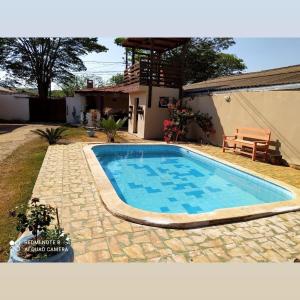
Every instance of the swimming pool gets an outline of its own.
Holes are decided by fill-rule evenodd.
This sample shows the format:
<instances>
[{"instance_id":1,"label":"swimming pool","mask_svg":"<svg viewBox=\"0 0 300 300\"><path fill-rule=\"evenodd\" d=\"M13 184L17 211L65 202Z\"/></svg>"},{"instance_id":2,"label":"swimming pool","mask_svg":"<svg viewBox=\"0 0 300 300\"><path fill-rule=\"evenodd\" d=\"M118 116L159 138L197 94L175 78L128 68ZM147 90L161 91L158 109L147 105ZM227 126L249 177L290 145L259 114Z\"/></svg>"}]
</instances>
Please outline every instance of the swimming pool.
<instances>
[{"instance_id":1,"label":"swimming pool","mask_svg":"<svg viewBox=\"0 0 300 300\"><path fill-rule=\"evenodd\" d=\"M118 145L98 145L90 148L98 162L98 169L100 166L115 191L110 191L111 198L116 198L113 192L117 194L118 198L126 205L138 211L149 212L148 219L155 215L174 217L183 215L198 216L209 214L219 211L237 208L246 208L264 205L288 202L295 198L295 194L286 188L248 173L188 148L174 145L116 144Z\"/></svg>"}]
</instances>

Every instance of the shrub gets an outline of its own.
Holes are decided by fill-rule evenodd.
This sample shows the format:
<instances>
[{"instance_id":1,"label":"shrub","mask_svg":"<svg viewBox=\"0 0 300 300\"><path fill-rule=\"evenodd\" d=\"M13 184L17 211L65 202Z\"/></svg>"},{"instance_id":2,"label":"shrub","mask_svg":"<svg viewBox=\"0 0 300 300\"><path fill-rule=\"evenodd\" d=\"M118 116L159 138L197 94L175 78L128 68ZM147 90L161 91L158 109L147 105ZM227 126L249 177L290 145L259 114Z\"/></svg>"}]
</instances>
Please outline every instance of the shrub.
<instances>
[{"instance_id":1,"label":"shrub","mask_svg":"<svg viewBox=\"0 0 300 300\"><path fill-rule=\"evenodd\" d=\"M62 138L63 137L62 133L66 131L66 128L60 127L56 128L47 128L44 130L39 129L33 130L31 131L38 135L44 138L48 141L49 145L56 144L58 140Z\"/></svg>"},{"instance_id":2,"label":"shrub","mask_svg":"<svg viewBox=\"0 0 300 300\"><path fill-rule=\"evenodd\" d=\"M201 112L194 113L191 108L187 106L187 102L183 102L182 100L178 100L175 104L172 104L168 106L170 118L164 121L164 139L167 143L172 141L177 142L179 139L184 140L188 131L188 125L195 121L200 128L201 128L205 135L204 139L208 142L209 133L214 132L212 120L212 117L205 113L199 113Z\"/></svg>"},{"instance_id":3,"label":"shrub","mask_svg":"<svg viewBox=\"0 0 300 300\"><path fill-rule=\"evenodd\" d=\"M114 142L114 140L118 129L119 130L124 125L127 119L127 118L120 119L117 121L115 121L111 116L107 119L104 119L100 120L99 124L100 128L102 128L107 136L107 142Z\"/></svg>"}]
</instances>

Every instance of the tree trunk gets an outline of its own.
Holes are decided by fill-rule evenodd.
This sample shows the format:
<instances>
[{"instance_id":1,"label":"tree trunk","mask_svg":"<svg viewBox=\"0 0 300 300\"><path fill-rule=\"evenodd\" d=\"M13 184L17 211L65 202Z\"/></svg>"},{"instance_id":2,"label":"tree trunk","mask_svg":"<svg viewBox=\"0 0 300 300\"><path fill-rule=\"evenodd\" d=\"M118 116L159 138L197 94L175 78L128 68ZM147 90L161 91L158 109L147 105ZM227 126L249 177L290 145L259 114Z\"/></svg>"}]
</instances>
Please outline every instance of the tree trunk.
<instances>
[{"instance_id":1,"label":"tree trunk","mask_svg":"<svg viewBox=\"0 0 300 300\"><path fill-rule=\"evenodd\" d=\"M38 83L38 90L39 98L42 100L47 100L48 98L48 93L49 87L50 85L46 83Z\"/></svg>"}]
</instances>

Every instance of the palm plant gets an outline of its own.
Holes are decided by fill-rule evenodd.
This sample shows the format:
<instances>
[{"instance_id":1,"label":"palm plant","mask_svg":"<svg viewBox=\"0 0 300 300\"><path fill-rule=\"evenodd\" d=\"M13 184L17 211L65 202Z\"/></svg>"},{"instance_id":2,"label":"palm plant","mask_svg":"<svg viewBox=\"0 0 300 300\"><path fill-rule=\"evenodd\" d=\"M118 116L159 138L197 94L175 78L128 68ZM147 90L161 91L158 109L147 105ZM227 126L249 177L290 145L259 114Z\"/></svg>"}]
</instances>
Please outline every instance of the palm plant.
<instances>
[{"instance_id":1,"label":"palm plant","mask_svg":"<svg viewBox=\"0 0 300 300\"><path fill-rule=\"evenodd\" d=\"M100 128L102 128L107 136L107 142L112 143L110 142L114 142L114 140L118 129L119 130L123 126L127 119L127 118L120 119L116 121L110 116L108 119L103 119L99 121Z\"/></svg>"},{"instance_id":2,"label":"palm plant","mask_svg":"<svg viewBox=\"0 0 300 300\"><path fill-rule=\"evenodd\" d=\"M62 133L67 130L65 129L67 128L60 127L56 128L47 128L44 130L39 129L33 130L31 131L38 135L44 138L48 141L49 145L56 144L58 140L62 138L63 137Z\"/></svg>"}]
</instances>

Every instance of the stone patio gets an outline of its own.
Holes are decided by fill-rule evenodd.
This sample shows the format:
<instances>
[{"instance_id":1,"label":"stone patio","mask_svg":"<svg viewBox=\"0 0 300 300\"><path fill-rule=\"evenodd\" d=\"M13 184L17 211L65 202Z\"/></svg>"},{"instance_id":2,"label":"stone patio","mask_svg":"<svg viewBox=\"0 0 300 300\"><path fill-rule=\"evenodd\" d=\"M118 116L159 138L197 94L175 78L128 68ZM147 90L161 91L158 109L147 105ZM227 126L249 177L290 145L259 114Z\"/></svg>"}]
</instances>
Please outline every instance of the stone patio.
<instances>
[{"instance_id":1,"label":"stone patio","mask_svg":"<svg viewBox=\"0 0 300 300\"><path fill-rule=\"evenodd\" d=\"M300 257L300 212L289 213L252 221L190 230L180 230L164 229L140 225L128 222L111 215L105 208L100 199L82 150L84 143L76 143L68 145L57 145L49 147L32 195L38 197L45 202L58 207L62 224L65 230L70 233L75 254L75 262L224 262L228 261L245 262L280 262L293 261L296 257ZM209 146L201 146L189 145L198 149L261 173L300 187L300 171L290 168L274 166L258 162L253 162L248 158L227 153L223 154L220 148Z\"/></svg>"}]
</instances>

